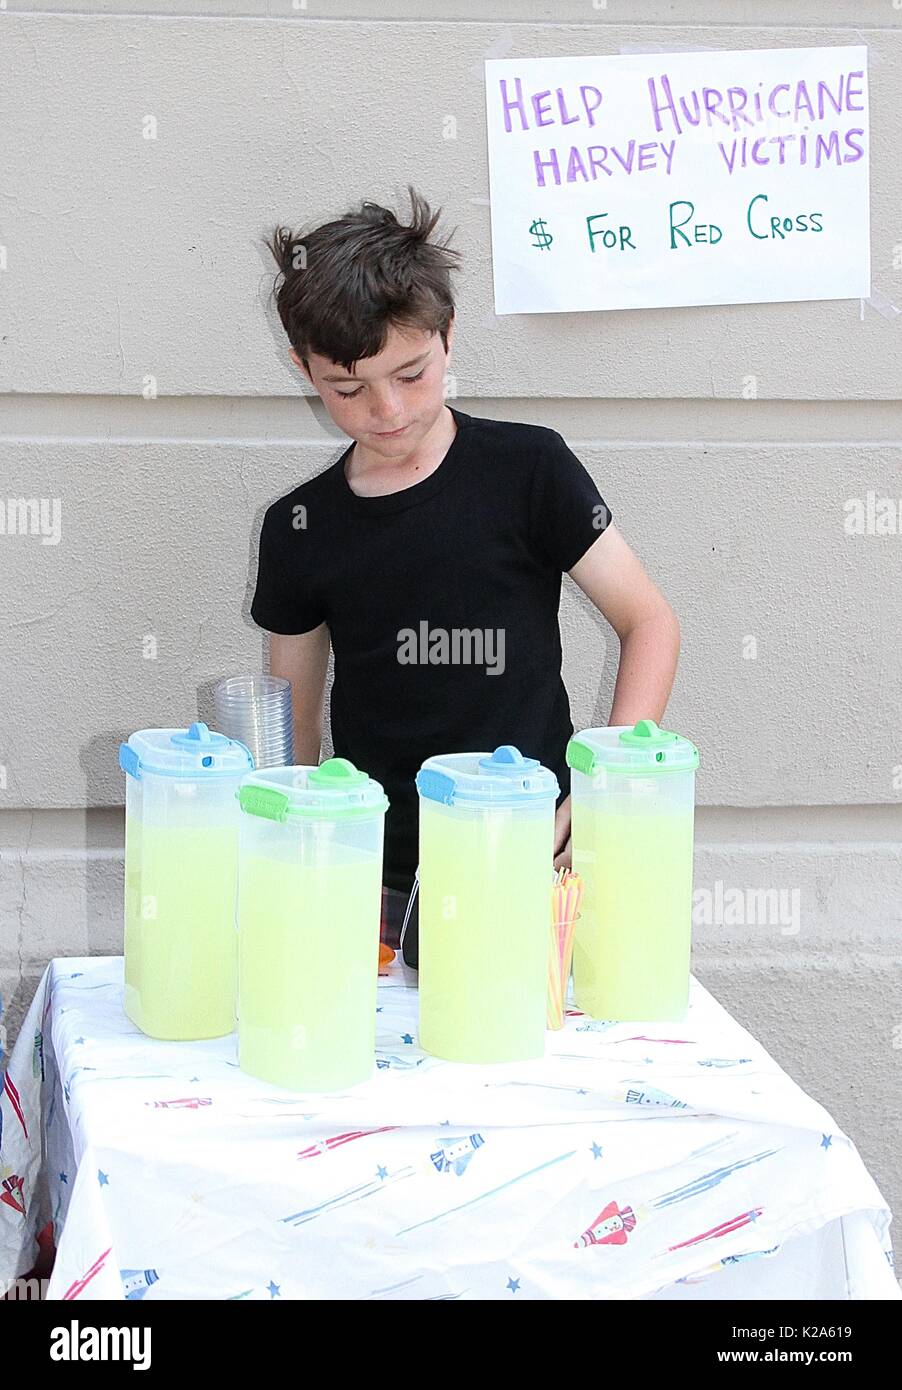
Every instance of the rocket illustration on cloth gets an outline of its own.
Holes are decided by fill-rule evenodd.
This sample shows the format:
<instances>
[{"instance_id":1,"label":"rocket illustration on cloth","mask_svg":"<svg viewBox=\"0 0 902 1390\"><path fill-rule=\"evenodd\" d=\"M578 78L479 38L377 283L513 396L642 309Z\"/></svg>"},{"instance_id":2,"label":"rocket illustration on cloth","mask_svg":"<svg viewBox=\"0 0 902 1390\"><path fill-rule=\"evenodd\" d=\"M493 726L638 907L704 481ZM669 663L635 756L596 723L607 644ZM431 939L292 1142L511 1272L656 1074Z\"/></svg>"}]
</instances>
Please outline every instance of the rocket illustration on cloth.
<instances>
[{"instance_id":1,"label":"rocket illustration on cloth","mask_svg":"<svg viewBox=\"0 0 902 1390\"><path fill-rule=\"evenodd\" d=\"M668 1247L667 1253L713 1239L721 1238L755 1221L761 1216L763 1208L757 1207L748 1211L740 1213L724 1222L704 1232L672 1246Z\"/></svg>"},{"instance_id":2,"label":"rocket illustration on cloth","mask_svg":"<svg viewBox=\"0 0 902 1390\"><path fill-rule=\"evenodd\" d=\"M132 1269L120 1269L120 1275L122 1280L125 1299L134 1301L142 1299L151 1285L158 1281L159 1275L155 1269L136 1270Z\"/></svg>"},{"instance_id":3,"label":"rocket illustration on cloth","mask_svg":"<svg viewBox=\"0 0 902 1390\"><path fill-rule=\"evenodd\" d=\"M145 1103L147 1107L162 1109L197 1109L212 1105L212 1097L188 1097L169 1100L161 1100Z\"/></svg>"},{"instance_id":4,"label":"rocket illustration on cloth","mask_svg":"<svg viewBox=\"0 0 902 1390\"><path fill-rule=\"evenodd\" d=\"M21 1126L26 1139L29 1137L19 1092L7 1070L0 1086L0 1098L5 1094L8 1099L12 1109Z\"/></svg>"},{"instance_id":5,"label":"rocket illustration on cloth","mask_svg":"<svg viewBox=\"0 0 902 1390\"><path fill-rule=\"evenodd\" d=\"M24 1215L25 1211L24 1188L24 1179L20 1176L13 1174L3 1178L0 1182L0 1201Z\"/></svg>"},{"instance_id":6,"label":"rocket illustration on cloth","mask_svg":"<svg viewBox=\"0 0 902 1390\"><path fill-rule=\"evenodd\" d=\"M636 1218L630 1206L620 1210L616 1201L611 1201L599 1214L593 1222L574 1244L574 1248L605 1244L610 1245L623 1245L627 1243L628 1235L636 1226Z\"/></svg>"},{"instance_id":7,"label":"rocket illustration on cloth","mask_svg":"<svg viewBox=\"0 0 902 1390\"><path fill-rule=\"evenodd\" d=\"M693 1045L691 1040L679 1038L656 1038L645 1035L634 1035L630 1037L618 1040L620 1044L635 1041L641 1041L651 1043L671 1045Z\"/></svg>"},{"instance_id":8,"label":"rocket illustration on cloth","mask_svg":"<svg viewBox=\"0 0 902 1390\"><path fill-rule=\"evenodd\" d=\"M688 1108L686 1103L655 1087L637 1081L636 1086L629 1086L625 1095L625 1103L652 1106L661 1106L673 1108Z\"/></svg>"},{"instance_id":9,"label":"rocket illustration on cloth","mask_svg":"<svg viewBox=\"0 0 902 1390\"><path fill-rule=\"evenodd\" d=\"M390 1132L399 1126L383 1126L377 1128L347 1132L318 1141L297 1153L298 1159L306 1159L329 1153L346 1144L373 1135Z\"/></svg>"},{"instance_id":10,"label":"rocket illustration on cloth","mask_svg":"<svg viewBox=\"0 0 902 1390\"><path fill-rule=\"evenodd\" d=\"M439 1149L431 1154L431 1159L438 1172L448 1172L453 1170L457 1176L462 1176L477 1149L485 1143L482 1134L475 1133L464 1137L439 1139Z\"/></svg>"},{"instance_id":11,"label":"rocket illustration on cloth","mask_svg":"<svg viewBox=\"0 0 902 1390\"><path fill-rule=\"evenodd\" d=\"M376 1065L379 1070L389 1069L406 1070L411 1070L424 1065L428 1059L424 1057L404 1057L393 1054L384 1054L376 1057Z\"/></svg>"},{"instance_id":12,"label":"rocket illustration on cloth","mask_svg":"<svg viewBox=\"0 0 902 1390\"><path fill-rule=\"evenodd\" d=\"M72 1301L80 1296L91 1281L103 1268L112 1247L108 1247L105 1251L101 1253L83 1275L76 1279L62 1295L62 1301Z\"/></svg>"}]
</instances>

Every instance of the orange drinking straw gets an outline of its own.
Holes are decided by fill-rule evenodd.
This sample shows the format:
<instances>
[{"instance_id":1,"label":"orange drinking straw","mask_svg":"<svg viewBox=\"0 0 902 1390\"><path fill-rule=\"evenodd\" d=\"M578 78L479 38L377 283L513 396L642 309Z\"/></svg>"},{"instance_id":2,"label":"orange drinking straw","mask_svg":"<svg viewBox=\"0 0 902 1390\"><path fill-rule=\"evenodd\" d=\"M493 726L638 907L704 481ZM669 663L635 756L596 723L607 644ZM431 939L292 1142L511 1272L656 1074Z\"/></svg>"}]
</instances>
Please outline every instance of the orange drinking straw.
<instances>
[{"instance_id":1,"label":"orange drinking straw","mask_svg":"<svg viewBox=\"0 0 902 1390\"><path fill-rule=\"evenodd\" d=\"M564 1003L571 967L575 924L578 917L583 885L580 875L571 869L562 868L554 873L551 896L551 924L549 940L546 1023L549 1029L558 1030L564 1025Z\"/></svg>"}]
</instances>

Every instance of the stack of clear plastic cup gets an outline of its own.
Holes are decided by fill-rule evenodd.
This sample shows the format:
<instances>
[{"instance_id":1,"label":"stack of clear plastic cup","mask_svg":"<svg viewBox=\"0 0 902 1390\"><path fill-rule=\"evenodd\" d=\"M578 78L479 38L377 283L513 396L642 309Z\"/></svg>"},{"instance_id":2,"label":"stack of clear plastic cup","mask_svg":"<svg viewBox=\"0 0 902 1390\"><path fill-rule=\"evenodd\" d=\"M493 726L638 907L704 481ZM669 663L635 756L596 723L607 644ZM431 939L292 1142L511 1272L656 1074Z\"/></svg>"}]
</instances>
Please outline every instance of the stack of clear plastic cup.
<instances>
[{"instance_id":1,"label":"stack of clear plastic cup","mask_svg":"<svg viewBox=\"0 0 902 1390\"><path fill-rule=\"evenodd\" d=\"M293 765L293 724L290 682L286 679L263 674L232 676L217 683L214 690L217 731L242 743L251 751L256 768Z\"/></svg>"}]
</instances>

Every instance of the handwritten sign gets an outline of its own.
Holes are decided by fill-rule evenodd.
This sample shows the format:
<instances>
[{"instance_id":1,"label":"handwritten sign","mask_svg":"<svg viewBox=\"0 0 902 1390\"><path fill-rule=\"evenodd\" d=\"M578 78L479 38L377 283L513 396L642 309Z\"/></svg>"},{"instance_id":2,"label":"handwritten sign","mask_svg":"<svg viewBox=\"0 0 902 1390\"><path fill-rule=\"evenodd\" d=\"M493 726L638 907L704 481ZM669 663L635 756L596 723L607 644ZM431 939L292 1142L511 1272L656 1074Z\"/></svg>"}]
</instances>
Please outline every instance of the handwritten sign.
<instances>
[{"instance_id":1,"label":"handwritten sign","mask_svg":"<svg viewBox=\"0 0 902 1390\"><path fill-rule=\"evenodd\" d=\"M498 314L866 297L870 294L867 49L843 47L485 61L495 305Z\"/></svg>"}]
</instances>

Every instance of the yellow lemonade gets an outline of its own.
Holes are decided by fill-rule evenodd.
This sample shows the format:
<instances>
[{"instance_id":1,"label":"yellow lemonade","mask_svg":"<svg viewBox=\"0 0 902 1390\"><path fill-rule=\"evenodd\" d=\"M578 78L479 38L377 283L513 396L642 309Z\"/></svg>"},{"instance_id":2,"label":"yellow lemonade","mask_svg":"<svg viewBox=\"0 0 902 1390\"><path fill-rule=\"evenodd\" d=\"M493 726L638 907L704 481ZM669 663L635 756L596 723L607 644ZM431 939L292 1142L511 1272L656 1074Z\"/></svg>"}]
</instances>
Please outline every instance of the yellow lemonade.
<instances>
[{"instance_id":1,"label":"yellow lemonade","mask_svg":"<svg viewBox=\"0 0 902 1390\"><path fill-rule=\"evenodd\" d=\"M125 846L124 923L124 1005L127 1015L135 1022L139 1016L140 1008L139 986L140 978L141 874L141 821L137 816L126 818Z\"/></svg>"},{"instance_id":2,"label":"yellow lemonade","mask_svg":"<svg viewBox=\"0 0 902 1390\"><path fill-rule=\"evenodd\" d=\"M609 813L575 799L572 804L573 868L584 878L584 891L575 933L573 957L574 992L578 1007L593 1018L629 1021L676 1020L684 1016L688 1001L691 933L693 842L693 810L629 815Z\"/></svg>"},{"instance_id":3,"label":"yellow lemonade","mask_svg":"<svg viewBox=\"0 0 902 1390\"><path fill-rule=\"evenodd\" d=\"M505 809L447 812L423 798L420 803L419 978L421 1047L435 1056L457 1061L483 1063L523 1060L543 1055L545 1039L547 957L550 929L554 815Z\"/></svg>"},{"instance_id":4,"label":"yellow lemonade","mask_svg":"<svg viewBox=\"0 0 902 1390\"><path fill-rule=\"evenodd\" d=\"M253 854L242 854L239 878L239 949L238 1018L239 1062L243 1070L270 1082L294 1090L330 1091L356 1085L370 1078L374 1066L376 1001L381 903L381 857L371 854L354 857L347 847L342 856L323 867Z\"/></svg>"},{"instance_id":5,"label":"yellow lemonade","mask_svg":"<svg viewBox=\"0 0 902 1390\"><path fill-rule=\"evenodd\" d=\"M236 955L235 898L237 867L237 827L169 828L143 824L135 817L127 817L125 881L125 1012L148 1036L180 1040L211 1038L231 1033L235 1026Z\"/></svg>"}]
</instances>

